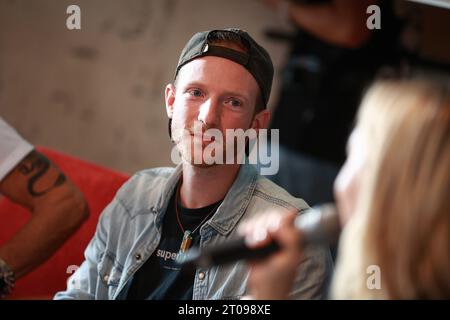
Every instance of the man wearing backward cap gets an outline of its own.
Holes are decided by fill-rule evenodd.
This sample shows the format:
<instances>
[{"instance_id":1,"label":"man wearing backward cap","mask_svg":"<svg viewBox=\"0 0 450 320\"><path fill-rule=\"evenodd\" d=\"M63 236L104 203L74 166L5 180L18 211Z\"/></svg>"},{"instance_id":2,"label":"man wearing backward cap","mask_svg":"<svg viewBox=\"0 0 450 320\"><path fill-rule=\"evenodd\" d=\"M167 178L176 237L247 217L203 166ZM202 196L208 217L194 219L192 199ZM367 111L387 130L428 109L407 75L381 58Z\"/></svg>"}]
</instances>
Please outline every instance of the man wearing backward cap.
<instances>
[{"instance_id":1,"label":"man wearing backward cap","mask_svg":"<svg viewBox=\"0 0 450 320\"><path fill-rule=\"evenodd\" d=\"M236 160L246 147L232 146L227 138L233 130L258 130L267 128L271 116L266 107L269 99L273 76L273 66L269 54L245 32L236 28L196 33L188 42L182 52L177 66L174 83L166 86L165 93L166 110L169 118L169 134L181 156L181 163L175 168L161 168L145 170L137 173L123 186L102 214L95 235L85 252L86 260L69 280L67 290L56 295L55 299L238 299L245 295L249 271L246 262L183 272L175 259L190 248L215 246L237 235L237 227L242 221L268 211L286 212L307 210L308 206L302 199L295 198L267 179L258 174L254 166ZM332 260L327 250L318 248L308 251L299 265L297 281L292 289L291 298L318 299L323 298ZM212 162L206 156L196 157L195 149L206 150L216 147L211 153L216 161ZM223 139L217 139L215 133L223 134Z\"/></svg>"}]
</instances>

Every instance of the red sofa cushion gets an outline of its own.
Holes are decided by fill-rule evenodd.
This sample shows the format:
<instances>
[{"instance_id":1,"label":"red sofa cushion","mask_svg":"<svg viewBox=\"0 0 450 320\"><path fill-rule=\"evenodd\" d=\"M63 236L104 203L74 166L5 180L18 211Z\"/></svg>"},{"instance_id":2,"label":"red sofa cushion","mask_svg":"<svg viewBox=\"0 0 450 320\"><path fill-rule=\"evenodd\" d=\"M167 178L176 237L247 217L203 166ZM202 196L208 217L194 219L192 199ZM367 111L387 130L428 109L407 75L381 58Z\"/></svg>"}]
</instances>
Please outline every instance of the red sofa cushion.
<instances>
[{"instance_id":1,"label":"red sofa cushion","mask_svg":"<svg viewBox=\"0 0 450 320\"><path fill-rule=\"evenodd\" d=\"M80 188L88 203L90 210L90 217L73 236L69 238L66 242L54 255L38 268L17 281L15 288L9 298L16 299L51 298L57 292L66 288L67 279L70 275L70 265L79 266L84 259L84 250L94 234L99 216L106 205L111 201L119 187L128 179L127 175L57 152L46 148L41 147L37 149L43 153L61 168L64 173ZM0 244L4 243L16 233L29 219L30 213L25 209L13 203L4 197L0 197Z\"/></svg>"}]
</instances>

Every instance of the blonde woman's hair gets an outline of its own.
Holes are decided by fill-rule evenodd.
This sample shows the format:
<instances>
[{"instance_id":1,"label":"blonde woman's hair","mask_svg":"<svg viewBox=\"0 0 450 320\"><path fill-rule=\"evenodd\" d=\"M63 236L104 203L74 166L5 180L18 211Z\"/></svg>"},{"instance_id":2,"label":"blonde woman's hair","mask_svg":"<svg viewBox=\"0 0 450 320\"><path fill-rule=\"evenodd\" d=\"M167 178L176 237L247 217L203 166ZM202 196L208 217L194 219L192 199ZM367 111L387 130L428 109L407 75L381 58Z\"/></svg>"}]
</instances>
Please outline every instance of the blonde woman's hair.
<instances>
[{"instance_id":1,"label":"blonde woman's hair","mask_svg":"<svg viewBox=\"0 0 450 320\"><path fill-rule=\"evenodd\" d=\"M346 299L421 299L450 298L450 97L448 83L429 80L378 81L369 89L361 105L356 128L368 152L362 173L355 213L343 231L336 270L331 290L331 297ZM371 281L376 280L372 265L380 271L381 289L371 288Z\"/></svg>"}]
</instances>

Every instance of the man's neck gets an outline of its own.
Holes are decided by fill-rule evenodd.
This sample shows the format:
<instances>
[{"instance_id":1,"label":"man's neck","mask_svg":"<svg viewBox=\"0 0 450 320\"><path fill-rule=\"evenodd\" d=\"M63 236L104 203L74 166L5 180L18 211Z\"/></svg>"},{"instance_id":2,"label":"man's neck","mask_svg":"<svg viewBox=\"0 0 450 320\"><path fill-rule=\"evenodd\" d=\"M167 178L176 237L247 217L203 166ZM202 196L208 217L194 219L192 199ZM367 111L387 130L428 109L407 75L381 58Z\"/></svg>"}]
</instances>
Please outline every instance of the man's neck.
<instances>
[{"instance_id":1,"label":"man's neck","mask_svg":"<svg viewBox=\"0 0 450 320\"><path fill-rule=\"evenodd\" d=\"M240 166L239 164L227 165L218 165L206 168L196 167L188 163L183 163L182 179L182 183L180 191L180 199L183 206L187 208L198 208L205 207L223 199L232 185L238 174Z\"/></svg>"}]
</instances>

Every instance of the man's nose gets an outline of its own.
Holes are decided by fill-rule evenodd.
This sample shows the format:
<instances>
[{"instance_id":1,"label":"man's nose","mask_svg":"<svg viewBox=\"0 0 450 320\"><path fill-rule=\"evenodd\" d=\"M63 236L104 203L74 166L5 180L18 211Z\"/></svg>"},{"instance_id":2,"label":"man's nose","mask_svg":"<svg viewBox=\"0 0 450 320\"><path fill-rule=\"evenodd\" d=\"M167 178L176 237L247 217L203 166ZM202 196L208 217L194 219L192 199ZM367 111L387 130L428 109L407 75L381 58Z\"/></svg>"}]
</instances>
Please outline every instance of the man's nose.
<instances>
[{"instance_id":1,"label":"man's nose","mask_svg":"<svg viewBox=\"0 0 450 320\"><path fill-rule=\"evenodd\" d=\"M221 109L218 102L212 98L211 98L207 100L201 105L198 117L198 120L203 122L208 128L214 127L218 127L217 126L219 122Z\"/></svg>"}]
</instances>

